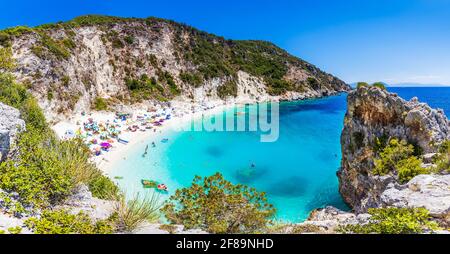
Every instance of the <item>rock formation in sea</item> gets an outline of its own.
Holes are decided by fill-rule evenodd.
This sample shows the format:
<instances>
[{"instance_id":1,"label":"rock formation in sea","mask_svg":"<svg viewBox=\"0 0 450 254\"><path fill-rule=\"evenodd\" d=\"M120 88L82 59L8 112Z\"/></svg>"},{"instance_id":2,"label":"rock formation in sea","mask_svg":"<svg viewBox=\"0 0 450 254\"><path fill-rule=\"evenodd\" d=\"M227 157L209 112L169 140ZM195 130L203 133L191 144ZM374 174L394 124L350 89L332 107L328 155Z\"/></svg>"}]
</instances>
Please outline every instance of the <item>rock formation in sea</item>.
<instances>
[{"instance_id":1,"label":"rock formation in sea","mask_svg":"<svg viewBox=\"0 0 450 254\"><path fill-rule=\"evenodd\" d=\"M10 48L17 67L12 71L19 81L27 85L39 102L49 121L62 119L75 112L88 111L100 104L110 107L120 104L148 103L150 101L163 103L176 98L185 101L203 102L208 101L241 101L290 100L324 96L350 90L349 86L337 78L320 70L313 65L293 56L269 42L259 41L238 41L225 39L176 22L155 18L140 19L97 16L83 16L64 23L43 25L35 28L19 27L0 31L0 47Z\"/></svg>"},{"instance_id":2,"label":"rock formation in sea","mask_svg":"<svg viewBox=\"0 0 450 254\"><path fill-rule=\"evenodd\" d=\"M0 104L0 162L6 159L10 151L11 146L14 142L20 130L25 130L25 122L20 118L20 114L19 110L1 103Z\"/></svg>"},{"instance_id":3,"label":"rock formation in sea","mask_svg":"<svg viewBox=\"0 0 450 254\"><path fill-rule=\"evenodd\" d=\"M374 160L377 156L375 146L378 139L395 138L406 141L415 146L421 153L425 163L424 167L434 167L431 159L437 152L441 144L450 138L450 123L442 110L430 108L427 104L419 102L417 98L406 101L395 94L376 87L362 87L349 93L347 101L348 107L344 122L344 128L341 136L342 156L342 163L338 175L340 192L345 202L357 213L365 213L368 208L385 207L423 207L428 209L433 217L449 220L450 210L450 176L447 171L426 175L418 175L405 184L400 184L395 173L381 176L373 174L375 166Z\"/></svg>"}]
</instances>

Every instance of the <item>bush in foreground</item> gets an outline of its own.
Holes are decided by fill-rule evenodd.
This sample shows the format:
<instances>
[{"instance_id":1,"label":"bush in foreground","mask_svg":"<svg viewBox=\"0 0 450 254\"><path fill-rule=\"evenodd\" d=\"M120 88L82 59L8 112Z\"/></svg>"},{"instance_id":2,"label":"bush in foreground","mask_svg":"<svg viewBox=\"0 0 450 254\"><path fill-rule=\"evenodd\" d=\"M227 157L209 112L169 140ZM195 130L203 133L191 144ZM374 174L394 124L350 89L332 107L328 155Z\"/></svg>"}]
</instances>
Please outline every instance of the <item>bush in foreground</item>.
<instances>
[{"instance_id":1,"label":"bush in foreground","mask_svg":"<svg viewBox=\"0 0 450 254\"><path fill-rule=\"evenodd\" d=\"M172 196L162 209L166 217L171 223L184 225L187 229L198 228L205 230L212 233L253 233L260 232L265 229L269 220L275 213L275 209L272 205L268 203L264 193L240 184L235 185L225 180L220 173L218 173L212 176L203 178L197 176L194 179L191 187L177 190L175 195Z\"/></svg>"},{"instance_id":2,"label":"bush in foreground","mask_svg":"<svg viewBox=\"0 0 450 254\"><path fill-rule=\"evenodd\" d=\"M160 207L159 196L155 194L151 195L147 195L142 198L141 199L138 193L133 199L126 201L125 195L121 195L119 199L116 204L115 210L116 212L115 221L118 232L119 231L131 232L139 227L142 223L147 222L156 222L159 217L159 211Z\"/></svg>"},{"instance_id":3,"label":"bush in foreground","mask_svg":"<svg viewBox=\"0 0 450 254\"><path fill-rule=\"evenodd\" d=\"M55 211L44 211L40 218L31 218L25 221L25 225L36 234L109 234L114 232L114 227L111 220L100 220L95 222L87 215L82 212L75 214L71 214L64 210L59 210Z\"/></svg>"},{"instance_id":4,"label":"bush in foreground","mask_svg":"<svg viewBox=\"0 0 450 254\"><path fill-rule=\"evenodd\" d=\"M429 211L424 208L370 208L368 212L371 216L369 223L362 225L359 224L355 225L349 225L339 228L339 232L347 233L366 234L370 233L389 234L414 234L427 232L431 232L438 229L438 224L430 220Z\"/></svg>"},{"instance_id":5,"label":"bush in foreground","mask_svg":"<svg viewBox=\"0 0 450 254\"><path fill-rule=\"evenodd\" d=\"M68 196L76 185L81 183L97 188L93 192L94 196L100 197L105 193L117 188L111 186L115 184L107 178L103 178L99 169L89 160L90 154L89 150L82 141L77 139L65 141L60 141L48 126L43 113L36 101L23 85L15 82L13 75L0 73L0 102L19 109L26 124L26 130L19 134L15 145L12 150L13 154L12 158L0 163L0 188L7 192L14 192L18 194L20 203L28 207L37 208L44 208L58 203Z\"/></svg>"}]
</instances>

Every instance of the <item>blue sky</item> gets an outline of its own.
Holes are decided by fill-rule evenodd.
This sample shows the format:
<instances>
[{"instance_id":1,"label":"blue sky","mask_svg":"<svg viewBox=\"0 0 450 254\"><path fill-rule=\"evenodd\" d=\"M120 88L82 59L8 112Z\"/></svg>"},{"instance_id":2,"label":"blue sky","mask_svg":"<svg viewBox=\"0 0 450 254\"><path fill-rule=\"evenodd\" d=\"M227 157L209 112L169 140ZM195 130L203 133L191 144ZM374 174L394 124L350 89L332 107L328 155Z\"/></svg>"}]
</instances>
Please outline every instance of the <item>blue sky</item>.
<instances>
[{"instance_id":1,"label":"blue sky","mask_svg":"<svg viewBox=\"0 0 450 254\"><path fill-rule=\"evenodd\" d=\"M132 0L70 0L66 1L46 0L0 0L2 7L0 18L0 28L21 25L33 26L45 23L68 20L76 16L88 14L100 14L131 17L143 17L154 16L167 18L186 23L203 30L233 39L258 39L271 41L295 55L304 59L350 83L357 81L384 81L390 83L450 84L450 0L351 0L345 1L317 0L313 1L293 0L254 0L200 1L174 0L170 1Z\"/></svg>"}]
</instances>

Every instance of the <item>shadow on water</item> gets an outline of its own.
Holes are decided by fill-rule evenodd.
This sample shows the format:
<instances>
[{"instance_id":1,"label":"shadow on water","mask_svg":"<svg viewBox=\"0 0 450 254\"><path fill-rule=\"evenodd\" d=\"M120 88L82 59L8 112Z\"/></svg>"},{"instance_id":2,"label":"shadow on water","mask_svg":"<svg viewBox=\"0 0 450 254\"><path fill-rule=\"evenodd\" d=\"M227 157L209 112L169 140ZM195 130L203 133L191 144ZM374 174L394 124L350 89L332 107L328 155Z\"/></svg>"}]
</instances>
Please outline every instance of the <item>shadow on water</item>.
<instances>
[{"instance_id":1,"label":"shadow on water","mask_svg":"<svg viewBox=\"0 0 450 254\"><path fill-rule=\"evenodd\" d=\"M223 156L224 152L220 147L216 146L211 146L207 147L205 151L206 153L207 154L215 158L219 158L219 157Z\"/></svg>"},{"instance_id":2,"label":"shadow on water","mask_svg":"<svg viewBox=\"0 0 450 254\"><path fill-rule=\"evenodd\" d=\"M333 206L339 209L346 211L351 210L345 204L342 199L338 191L337 192L338 187L338 183L336 181L335 177L330 177L316 188L313 193L315 194L306 205L306 208L311 211L315 209L322 208L329 206Z\"/></svg>"},{"instance_id":3,"label":"shadow on water","mask_svg":"<svg viewBox=\"0 0 450 254\"><path fill-rule=\"evenodd\" d=\"M277 196L288 197L299 197L305 194L305 193L307 189L308 181L300 177L294 176L296 177L287 177L280 180L271 184L270 190L267 192Z\"/></svg>"},{"instance_id":4,"label":"shadow on water","mask_svg":"<svg viewBox=\"0 0 450 254\"><path fill-rule=\"evenodd\" d=\"M336 153L332 153L329 151L325 150L321 150L320 152L316 154L318 162L319 161L335 161L340 159L338 154Z\"/></svg>"},{"instance_id":5,"label":"shadow on water","mask_svg":"<svg viewBox=\"0 0 450 254\"><path fill-rule=\"evenodd\" d=\"M240 182L246 184L253 182L257 180L267 173L269 169L265 167L252 167L248 166L250 167L240 169L235 171L234 177Z\"/></svg>"}]
</instances>

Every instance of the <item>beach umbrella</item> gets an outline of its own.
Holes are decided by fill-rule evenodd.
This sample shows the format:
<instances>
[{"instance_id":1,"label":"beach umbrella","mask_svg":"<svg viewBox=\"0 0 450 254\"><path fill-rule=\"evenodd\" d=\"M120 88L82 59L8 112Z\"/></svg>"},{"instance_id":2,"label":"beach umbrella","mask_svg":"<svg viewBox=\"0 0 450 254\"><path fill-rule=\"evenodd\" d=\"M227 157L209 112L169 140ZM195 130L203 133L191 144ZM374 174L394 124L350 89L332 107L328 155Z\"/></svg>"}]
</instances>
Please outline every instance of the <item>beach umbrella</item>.
<instances>
[{"instance_id":1,"label":"beach umbrella","mask_svg":"<svg viewBox=\"0 0 450 254\"><path fill-rule=\"evenodd\" d=\"M110 148L112 145L110 143L106 142L103 142L99 145L103 148Z\"/></svg>"}]
</instances>

